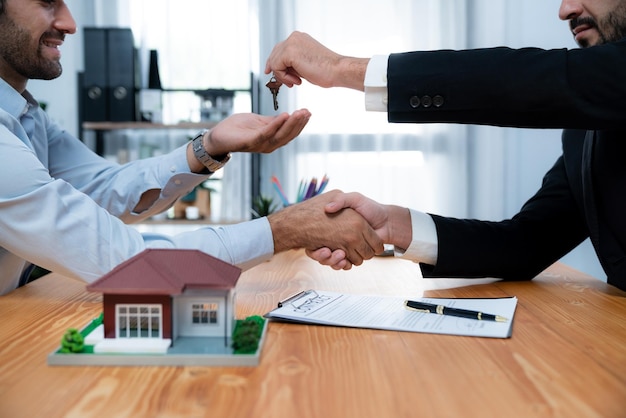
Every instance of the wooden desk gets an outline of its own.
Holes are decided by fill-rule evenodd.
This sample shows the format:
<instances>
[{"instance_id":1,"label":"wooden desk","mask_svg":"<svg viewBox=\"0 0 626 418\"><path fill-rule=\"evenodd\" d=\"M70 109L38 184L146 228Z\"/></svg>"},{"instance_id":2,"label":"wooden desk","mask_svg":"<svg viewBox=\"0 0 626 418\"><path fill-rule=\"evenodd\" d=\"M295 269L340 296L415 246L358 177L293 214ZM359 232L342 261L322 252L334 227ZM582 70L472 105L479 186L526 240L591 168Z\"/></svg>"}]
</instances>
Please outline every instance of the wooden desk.
<instances>
[{"instance_id":1,"label":"wooden desk","mask_svg":"<svg viewBox=\"0 0 626 418\"><path fill-rule=\"evenodd\" d=\"M57 347L66 328L83 325L101 312L100 295L85 292L83 283L52 274L0 298L0 417L272 417L504 417L624 417L626 413L626 293L558 264L531 282L500 282L492 280L420 280L417 266L407 261L379 257L347 272L335 272L304 257L301 252L288 252L243 274L238 285L238 317L269 312L279 300L309 287L344 292L409 296L476 297L515 296L519 298L512 339L493 339L270 323L260 366L249 368L162 367L51 367L46 364L46 356Z\"/></svg>"}]
</instances>

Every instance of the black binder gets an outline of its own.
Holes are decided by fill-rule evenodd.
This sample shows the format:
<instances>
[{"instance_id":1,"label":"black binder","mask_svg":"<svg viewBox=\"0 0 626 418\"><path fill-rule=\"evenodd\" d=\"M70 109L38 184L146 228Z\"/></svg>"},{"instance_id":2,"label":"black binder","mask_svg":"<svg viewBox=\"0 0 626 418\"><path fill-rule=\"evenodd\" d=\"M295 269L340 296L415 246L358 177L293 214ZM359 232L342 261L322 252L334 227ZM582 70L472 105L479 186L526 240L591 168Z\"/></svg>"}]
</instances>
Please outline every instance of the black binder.
<instances>
[{"instance_id":1,"label":"black binder","mask_svg":"<svg viewBox=\"0 0 626 418\"><path fill-rule=\"evenodd\" d=\"M81 96L82 110L83 120L97 122L109 120L108 115L107 90L108 86L107 75L107 64L106 33L105 29L99 28L84 28L84 71L82 75Z\"/></svg>"},{"instance_id":2,"label":"black binder","mask_svg":"<svg viewBox=\"0 0 626 418\"><path fill-rule=\"evenodd\" d=\"M135 52L132 32L130 29L122 28L109 28L107 31L107 60L108 82L108 115L110 121L136 121L135 96L136 92L135 85Z\"/></svg>"},{"instance_id":3,"label":"black binder","mask_svg":"<svg viewBox=\"0 0 626 418\"><path fill-rule=\"evenodd\" d=\"M136 100L135 51L132 31L127 28L84 28L84 66L85 70L82 77L81 96L83 121L115 121L120 122L137 120L136 115Z\"/></svg>"}]
</instances>

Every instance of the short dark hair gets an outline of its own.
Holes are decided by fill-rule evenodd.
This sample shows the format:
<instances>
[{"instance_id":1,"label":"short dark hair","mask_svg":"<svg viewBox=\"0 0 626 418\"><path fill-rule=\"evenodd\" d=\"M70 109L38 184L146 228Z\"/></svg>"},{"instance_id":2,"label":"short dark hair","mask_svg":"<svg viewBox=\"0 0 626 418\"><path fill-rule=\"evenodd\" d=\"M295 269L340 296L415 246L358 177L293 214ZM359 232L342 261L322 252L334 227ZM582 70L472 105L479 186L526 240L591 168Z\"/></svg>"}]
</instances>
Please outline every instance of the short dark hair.
<instances>
[{"instance_id":1,"label":"short dark hair","mask_svg":"<svg viewBox=\"0 0 626 418\"><path fill-rule=\"evenodd\" d=\"M5 4L5 0L0 0L0 15L4 14Z\"/></svg>"}]
</instances>

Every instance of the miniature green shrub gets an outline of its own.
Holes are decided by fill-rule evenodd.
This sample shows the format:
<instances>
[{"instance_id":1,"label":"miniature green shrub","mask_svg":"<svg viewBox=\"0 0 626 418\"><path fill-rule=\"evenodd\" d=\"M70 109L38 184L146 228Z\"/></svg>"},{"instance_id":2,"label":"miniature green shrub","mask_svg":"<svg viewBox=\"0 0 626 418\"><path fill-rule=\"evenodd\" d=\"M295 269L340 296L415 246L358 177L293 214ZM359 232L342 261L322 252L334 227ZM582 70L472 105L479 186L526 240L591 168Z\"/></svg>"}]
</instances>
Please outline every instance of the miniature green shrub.
<instances>
[{"instance_id":1,"label":"miniature green shrub","mask_svg":"<svg viewBox=\"0 0 626 418\"><path fill-rule=\"evenodd\" d=\"M261 337L265 319L257 315L256 315L245 318L247 319L237 321L233 332L232 345L235 354L254 354L258 348L259 342Z\"/></svg>"},{"instance_id":2,"label":"miniature green shrub","mask_svg":"<svg viewBox=\"0 0 626 418\"><path fill-rule=\"evenodd\" d=\"M252 321L256 322L259 326L259 337L260 337L262 333L262 329L264 325L265 321L266 320L262 317L258 315L251 315L253 316L249 316L243 321Z\"/></svg>"},{"instance_id":3,"label":"miniature green shrub","mask_svg":"<svg viewBox=\"0 0 626 418\"><path fill-rule=\"evenodd\" d=\"M84 339L78 330L74 328L69 328L63 336L61 343L60 353L79 353L83 351L84 345Z\"/></svg>"}]
</instances>

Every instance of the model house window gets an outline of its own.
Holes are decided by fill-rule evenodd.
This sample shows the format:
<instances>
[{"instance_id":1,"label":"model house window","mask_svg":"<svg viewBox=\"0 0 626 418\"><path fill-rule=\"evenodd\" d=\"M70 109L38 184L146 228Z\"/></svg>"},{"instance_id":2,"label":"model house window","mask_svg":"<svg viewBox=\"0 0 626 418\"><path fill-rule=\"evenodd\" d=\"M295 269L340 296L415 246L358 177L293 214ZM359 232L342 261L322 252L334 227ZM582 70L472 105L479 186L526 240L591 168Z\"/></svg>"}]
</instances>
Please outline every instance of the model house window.
<instances>
[{"instance_id":1,"label":"model house window","mask_svg":"<svg viewBox=\"0 0 626 418\"><path fill-rule=\"evenodd\" d=\"M204 303L202 304L192 304L192 323L195 324L205 325L218 324L218 303Z\"/></svg>"},{"instance_id":2,"label":"model house window","mask_svg":"<svg viewBox=\"0 0 626 418\"><path fill-rule=\"evenodd\" d=\"M132 305L116 305L116 310L117 338L162 338L162 309L161 305L153 304L140 304Z\"/></svg>"}]
</instances>

